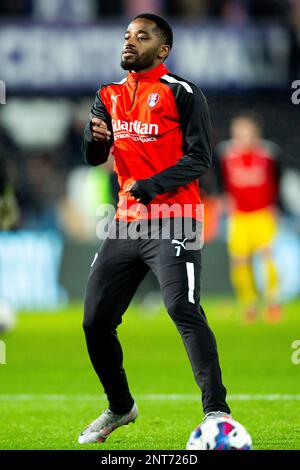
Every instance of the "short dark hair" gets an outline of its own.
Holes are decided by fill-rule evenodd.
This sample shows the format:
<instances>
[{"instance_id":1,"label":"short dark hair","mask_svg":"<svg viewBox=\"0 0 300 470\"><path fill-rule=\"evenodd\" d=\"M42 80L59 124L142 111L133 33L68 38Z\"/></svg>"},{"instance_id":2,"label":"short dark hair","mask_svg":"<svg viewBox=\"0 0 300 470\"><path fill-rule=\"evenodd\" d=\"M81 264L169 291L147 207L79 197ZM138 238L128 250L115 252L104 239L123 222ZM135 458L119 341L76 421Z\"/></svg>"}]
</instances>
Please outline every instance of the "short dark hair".
<instances>
[{"instance_id":1,"label":"short dark hair","mask_svg":"<svg viewBox=\"0 0 300 470\"><path fill-rule=\"evenodd\" d=\"M171 49L173 45L173 32L171 27L167 21L163 18L157 15L149 13L143 13L134 17L132 21L133 21L137 19L147 19L155 23L157 27L160 31L166 43L170 48Z\"/></svg>"}]
</instances>

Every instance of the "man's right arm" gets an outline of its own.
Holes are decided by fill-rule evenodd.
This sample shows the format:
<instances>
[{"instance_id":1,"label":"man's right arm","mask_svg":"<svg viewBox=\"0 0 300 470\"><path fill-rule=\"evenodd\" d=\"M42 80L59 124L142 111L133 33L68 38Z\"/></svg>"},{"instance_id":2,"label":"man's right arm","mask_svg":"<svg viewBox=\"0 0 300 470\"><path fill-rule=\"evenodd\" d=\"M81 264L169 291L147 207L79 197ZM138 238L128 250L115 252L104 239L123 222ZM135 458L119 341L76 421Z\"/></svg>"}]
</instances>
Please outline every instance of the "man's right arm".
<instances>
[{"instance_id":1,"label":"man's right arm","mask_svg":"<svg viewBox=\"0 0 300 470\"><path fill-rule=\"evenodd\" d=\"M83 136L82 149L82 156L84 161L91 165L96 166L101 164L107 161L109 154L111 145L113 140L112 135L112 131L111 118L101 98L99 90L95 98L94 104L91 110L90 116L90 120L85 127Z\"/></svg>"}]
</instances>

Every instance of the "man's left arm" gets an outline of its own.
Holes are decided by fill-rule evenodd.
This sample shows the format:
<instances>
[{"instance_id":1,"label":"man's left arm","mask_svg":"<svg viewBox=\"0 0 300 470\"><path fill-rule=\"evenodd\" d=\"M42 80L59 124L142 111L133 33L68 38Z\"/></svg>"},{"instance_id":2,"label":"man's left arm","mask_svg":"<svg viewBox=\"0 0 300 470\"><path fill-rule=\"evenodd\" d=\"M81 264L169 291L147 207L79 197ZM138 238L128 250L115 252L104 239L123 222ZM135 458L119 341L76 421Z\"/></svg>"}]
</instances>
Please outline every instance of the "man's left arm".
<instances>
[{"instance_id":1,"label":"man's left arm","mask_svg":"<svg viewBox=\"0 0 300 470\"><path fill-rule=\"evenodd\" d=\"M150 178L136 181L130 191L134 197L144 204L150 203L157 194L161 194L173 190L190 182L198 178L205 173L211 164L211 124L208 106L206 99L201 91L196 87L191 88L192 93L187 91L183 86L178 86L174 93L183 134L183 147L185 154L180 158L176 164L169 167Z\"/></svg>"}]
</instances>

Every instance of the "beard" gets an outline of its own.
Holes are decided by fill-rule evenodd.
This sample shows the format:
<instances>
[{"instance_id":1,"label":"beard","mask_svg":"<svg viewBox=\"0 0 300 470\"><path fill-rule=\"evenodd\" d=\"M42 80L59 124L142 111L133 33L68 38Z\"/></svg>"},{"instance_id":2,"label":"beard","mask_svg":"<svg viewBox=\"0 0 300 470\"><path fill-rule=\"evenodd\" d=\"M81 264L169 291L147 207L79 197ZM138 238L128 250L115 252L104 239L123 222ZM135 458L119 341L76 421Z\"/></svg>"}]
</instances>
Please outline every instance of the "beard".
<instances>
[{"instance_id":1,"label":"beard","mask_svg":"<svg viewBox=\"0 0 300 470\"><path fill-rule=\"evenodd\" d=\"M121 55L121 64L120 62L121 67L125 70L132 70L136 72L152 66L155 58L157 56L152 51L147 52L149 53L145 53L139 56L137 54L132 57L127 59L123 59Z\"/></svg>"}]
</instances>

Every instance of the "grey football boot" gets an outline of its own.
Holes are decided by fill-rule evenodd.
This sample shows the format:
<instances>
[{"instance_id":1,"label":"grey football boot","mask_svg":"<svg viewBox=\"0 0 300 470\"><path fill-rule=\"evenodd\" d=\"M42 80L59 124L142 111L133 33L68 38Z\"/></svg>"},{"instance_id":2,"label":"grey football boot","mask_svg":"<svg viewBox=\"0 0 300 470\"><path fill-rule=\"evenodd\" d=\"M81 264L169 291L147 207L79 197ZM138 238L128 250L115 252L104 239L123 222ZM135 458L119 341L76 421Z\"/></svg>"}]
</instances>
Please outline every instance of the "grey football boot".
<instances>
[{"instance_id":1,"label":"grey football boot","mask_svg":"<svg viewBox=\"0 0 300 470\"><path fill-rule=\"evenodd\" d=\"M79 444L98 443L105 442L110 433L122 425L126 425L132 422L134 423L138 415L138 409L136 404L134 403L133 407L128 413L120 415L113 413L110 409L106 409L103 413L86 428L83 431L79 436L78 441Z\"/></svg>"},{"instance_id":2,"label":"grey football boot","mask_svg":"<svg viewBox=\"0 0 300 470\"><path fill-rule=\"evenodd\" d=\"M225 412L219 411L214 411L207 413L204 417L203 422L204 422L209 419L213 419L224 418L233 419L231 414Z\"/></svg>"}]
</instances>

